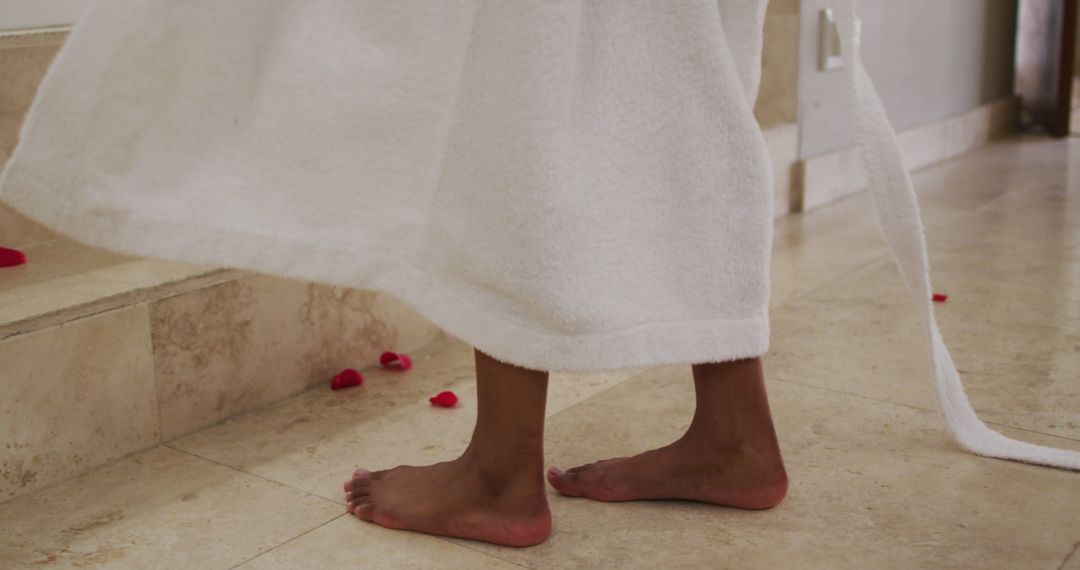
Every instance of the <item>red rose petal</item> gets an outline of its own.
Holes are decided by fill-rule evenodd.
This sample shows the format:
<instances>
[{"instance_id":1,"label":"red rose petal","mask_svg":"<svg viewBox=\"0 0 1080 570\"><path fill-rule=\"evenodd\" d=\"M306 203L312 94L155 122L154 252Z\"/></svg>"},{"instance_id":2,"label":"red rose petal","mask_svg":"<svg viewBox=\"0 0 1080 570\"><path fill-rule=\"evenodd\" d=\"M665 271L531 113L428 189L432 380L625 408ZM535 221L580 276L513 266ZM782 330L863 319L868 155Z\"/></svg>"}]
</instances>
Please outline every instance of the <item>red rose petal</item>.
<instances>
[{"instance_id":1,"label":"red rose petal","mask_svg":"<svg viewBox=\"0 0 1080 570\"><path fill-rule=\"evenodd\" d=\"M25 264L27 261L26 255L22 252L17 250L1 247L0 248L0 267L10 267Z\"/></svg>"},{"instance_id":2,"label":"red rose petal","mask_svg":"<svg viewBox=\"0 0 1080 570\"><path fill-rule=\"evenodd\" d=\"M948 301L948 295L944 294L934 293L932 295L932 301L936 303L942 303Z\"/></svg>"},{"instance_id":3,"label":"red rose petal","mask_svg":"<svg viewBox=\"0 0 1080 570\"><path fill-rule=\"evenodd\" d=\"M332 379L331 390L338 390L349 387L362 385L364 380L362 374L356 370L352 369L345 369Z\"/></svg>"},{"instance_id":4,"label":"red rose petal","mask_svg":"<svg viewBox=\"0 0 1080 570\"><path fill-rule=\"evenodd\" d=\"M458 397L451 391L444 391L429 399L430 403L434 406L439 407L452 407L456 405L458 401Z\"/></svg>"},{"instance_id":5,"label":"red rose petal","mask_svg":"<svg viewBox=\"0 0 1080 570\"><path fill-rule=\"evenodd\" d=\"M411 360L406 354L386 351L380 356L380 365L385 368L390 368L402 371L409 370L411 367Z\"/></svg>"}]
</instances>

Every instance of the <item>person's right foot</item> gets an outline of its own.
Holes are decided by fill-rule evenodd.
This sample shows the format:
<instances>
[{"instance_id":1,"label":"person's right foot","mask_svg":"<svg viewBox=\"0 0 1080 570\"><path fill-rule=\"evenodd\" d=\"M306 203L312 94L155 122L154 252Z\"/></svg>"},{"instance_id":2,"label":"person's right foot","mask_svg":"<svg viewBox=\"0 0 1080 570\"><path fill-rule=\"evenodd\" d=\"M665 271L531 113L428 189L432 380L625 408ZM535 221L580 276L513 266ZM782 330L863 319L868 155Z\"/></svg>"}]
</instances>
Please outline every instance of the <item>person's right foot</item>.
<instances>
[{"instance_id":1,"label":"person's right foot","mask_svg":"<svg viewBox=\"0 0 1080 570\"><path fill-rule=\"evenodd\" d=\"M551 518L539 465L534 472L524 472L508 478L502 473L491 476L464 457L456 460L423 467L403 466L384 471L372 472L359 469L344 487L349 511L362 519L386 527L482 541L508 546L523 547L542 543L551 531Z\"/></svg>"},{"instance_id":2,"label":"person's right foot","mask_svg":"<svg viewBox=\"0 0 1080 570\"><path fill-rule=\"evenodd\" d=\"M676 499L697 501L746 509L768 509L784 500L789 482L779 452L766 445L763 450L755 450L748 446L718 447L685 436L668 446L627 458L611 459L569 469L565 473L554 467L548 471L547 478L551 485L563 495L584 497L601 501L625 501L659 499Z\"/></svg>"}]
</instances>

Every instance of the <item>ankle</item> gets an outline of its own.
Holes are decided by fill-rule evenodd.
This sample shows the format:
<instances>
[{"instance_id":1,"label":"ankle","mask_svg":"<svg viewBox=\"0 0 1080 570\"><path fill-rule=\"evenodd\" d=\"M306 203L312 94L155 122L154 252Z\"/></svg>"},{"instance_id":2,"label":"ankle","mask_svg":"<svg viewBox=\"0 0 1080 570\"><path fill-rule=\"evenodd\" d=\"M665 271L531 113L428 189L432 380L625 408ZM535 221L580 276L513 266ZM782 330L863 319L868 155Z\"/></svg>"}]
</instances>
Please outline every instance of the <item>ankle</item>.
<instances>
[{"instance_id":1,"label":"ankle","mask_svg":"<svg viewBox=\"0 0 1080 570\"><path fill-rule=\"evenodd\" d=\"M771 421L733 421L728 417L723 417L718 419L696 413L683 437L690 440L722 450L733 450L759 449L763 450L774 449L778 447L777 435Z\"/></svg>"},{"instance_id":2,"label":"ankle","mask_svg":"<svg viewBox=\"0 0 1080 570\"><path fill-rule=\"evenodd\" d=\"M470 445L458 460L472 479L478 482L484 492L490 495L514 494L538 490L543 495L544 468L542 448L532 446L519 449L496 452L489 450L480 451L476 446Z\"/></svg>"},{"instance_id":3,"label":"ankle","mask_svg":"<svg viewBox=\"0 0 1080 570\"><path fill-rule=\"evenodd\" d=\"M783 471L783 463L777 437L771 426L759 429L732 429L698 421L697 418L678 442L704 457L710 457L725 461L751 462L761 468Z\"/></svg>"},{"instance_id":4,"label":"ankle","mask_svg":"<svg viewBox=\"0 0 1080 570\"><path fill-rule=\"evenodd\" d=\"M759 491L768 492L775 502L763 499L763 503L777 504L786 493L788 482L787 473L779 447L772 441L763 438L759 440L749 439L734 440L704 437L693 432L689 432L674 443L678 453L696 469L704 469L709 472L724 473L730 476L734 473L740 474L743 480Z\"/></svg>"}]
</instances>

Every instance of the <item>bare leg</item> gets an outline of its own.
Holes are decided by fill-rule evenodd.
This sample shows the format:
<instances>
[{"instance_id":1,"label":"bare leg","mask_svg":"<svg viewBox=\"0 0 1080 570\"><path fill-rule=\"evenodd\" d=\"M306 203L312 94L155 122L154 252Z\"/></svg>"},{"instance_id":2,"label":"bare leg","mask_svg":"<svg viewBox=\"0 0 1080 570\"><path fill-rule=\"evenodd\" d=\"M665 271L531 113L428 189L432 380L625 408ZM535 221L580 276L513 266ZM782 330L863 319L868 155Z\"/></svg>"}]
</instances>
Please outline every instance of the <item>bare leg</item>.
<instances>
[{"instance_id":1,"label":"bare leg","mask_svg":"<svg viewBox=\"0 0 1080 570\"><path fill-rule=\"evenodd\" d=\"M387 527L483 541L510 546L529 546L543 542L551 531L551 518L543 483L543 435L548 373L515 367L495 360L477 350L475 354L478 392L478 416L471 443L459 459L424 467L402 466L385 471L371 472L361 469L345 485L349 511L362 519Z\"/></svg>"},{"instance_id":2,"label":"bare leg","mask_svg":"<svg viewBox=\"0 0 1080 570\"><path fill-rule=\"evenodd\" d=\"M768 404L760 358L723 363L693 365L697 404L696 411L687 432L671 445L628 458L612 459L574 468L564 473L555 467L548 471L548 480L562 495L581 496L603 501L623 501L649 499L685 499L750 509L770 508L780 503L786 494L788 483Z\"/></svg>"}]
</instances>

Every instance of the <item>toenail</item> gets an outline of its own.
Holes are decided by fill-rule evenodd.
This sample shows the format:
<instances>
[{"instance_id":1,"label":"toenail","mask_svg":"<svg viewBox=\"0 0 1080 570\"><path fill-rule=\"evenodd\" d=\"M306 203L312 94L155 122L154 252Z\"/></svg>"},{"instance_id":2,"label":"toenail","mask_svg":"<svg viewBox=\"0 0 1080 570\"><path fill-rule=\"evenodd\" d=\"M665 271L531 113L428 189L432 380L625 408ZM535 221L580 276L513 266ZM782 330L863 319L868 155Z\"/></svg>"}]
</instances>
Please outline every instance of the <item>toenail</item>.
<instances>
[{"instance_id":1,"label":"toenail","mask_svg":"<svg viewBox=\"0 0 1080 570\"><path fill-rule=\"evenodd\" d=\"M370 474L369 470L364 469L360 468L362 469L357 469L354 473L354 478L356 479L360 479Z\"/></svg>"},{"instance_id":2,"label":"toenail","mask_svg":"<svg viewBox=\"0 0 1080 570\"><path fill-rule=\"evenodd\" d=\"M549 469L548 473L558 479L563 477L564 473L561 469L553 466Z\"/></svg>"}]
</instances>

